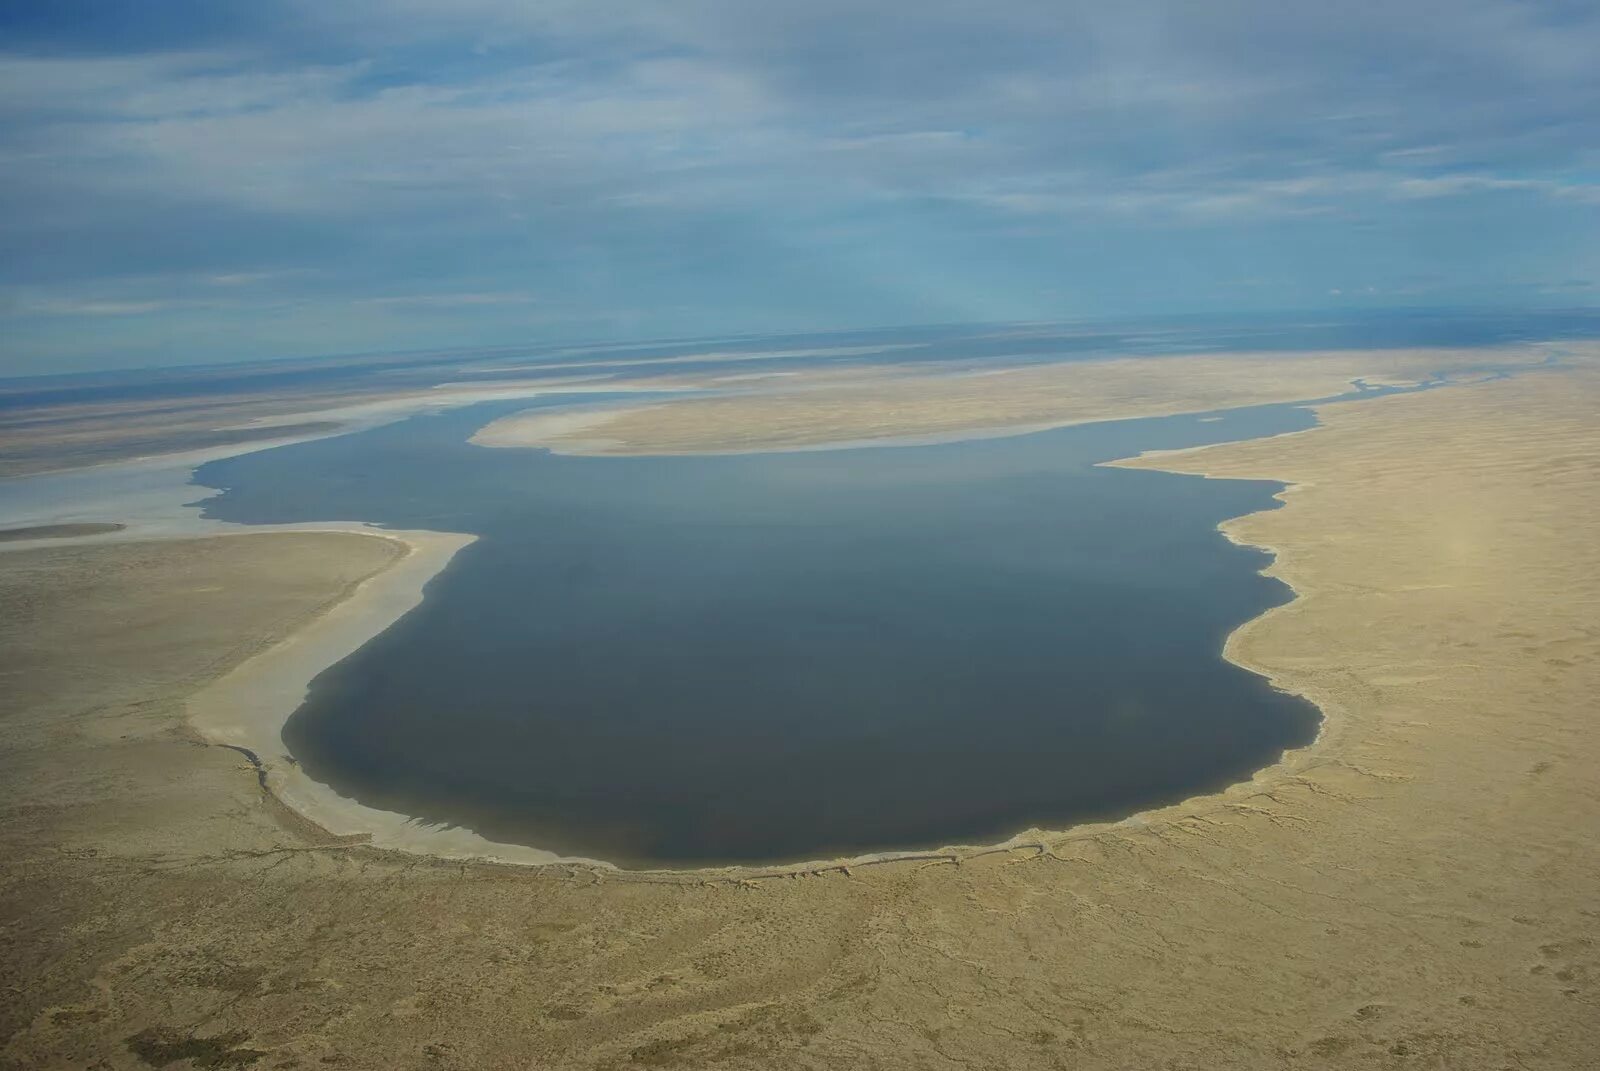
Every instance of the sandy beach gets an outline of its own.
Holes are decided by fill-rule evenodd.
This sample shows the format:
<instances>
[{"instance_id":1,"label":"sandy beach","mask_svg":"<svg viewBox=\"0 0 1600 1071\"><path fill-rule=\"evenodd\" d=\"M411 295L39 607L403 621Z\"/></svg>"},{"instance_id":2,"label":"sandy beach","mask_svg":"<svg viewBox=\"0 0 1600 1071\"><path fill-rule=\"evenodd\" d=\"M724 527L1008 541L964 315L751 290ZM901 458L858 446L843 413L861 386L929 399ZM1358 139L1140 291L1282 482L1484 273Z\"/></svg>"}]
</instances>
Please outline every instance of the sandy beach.
<instances>
[{"instance_id":1,"label":"sandy beach","mask_svg":"<svg viewBox=\"0 0 1600 1071\"><path fill-rule=\"evenodd\" d=\"M555 854L528 847L490 842L466 829L425 824L405 815L369 808L308 777L288 753L282 741L283 725L303 701L309 682L319 673L362 646L422 601L424 587L475 537L423 531L375 531L370 535L400 549L393 563L357 585L347 597L301 629L196 692L186 704L190 723L210 742L246 750L258 764L263 785L291 809L334 836L359 838L378 848L426 852L444 858L466 858L532 864L568 861Z\"/></svg>"},{"instance_id":2,"label":"sandy beach","mask_svg":"<svg viewBox=\"0 0 1600 1071\"><path fill-rule=\"evenodd\" d=\"M1600 918L1589 894L1600 885L1600 729L1591 717L1600 660L1600 564L1589 536L1600 524L1600 370L1577 359L1555 371L1320 407L1317 430L1126 463L1286 482L1283 508L1228 522L1228 537L1270 549L1298 597L1231 636L1228 656L1315 700L1328 718L1318 742L1227 792L959 862L934 857L790 876L616 873L592 867L517 867L390 851L322 831L282 806L236 750L197 746L191 711L213 732L255 732L293 697L288 671L259 698L261 720L233 725L203 698L249 695L277 657L302 676L412 601L449 544L398 559L391 540L335 531L26 547L0 555L0 637L6 650L0 884L6 908L0 1066L148 1068L194 1055L217 1066L894 1067L1581 1068L1599 1047ZM273 763L268 782L296 791Z\"/></svg>"}]
</instances>

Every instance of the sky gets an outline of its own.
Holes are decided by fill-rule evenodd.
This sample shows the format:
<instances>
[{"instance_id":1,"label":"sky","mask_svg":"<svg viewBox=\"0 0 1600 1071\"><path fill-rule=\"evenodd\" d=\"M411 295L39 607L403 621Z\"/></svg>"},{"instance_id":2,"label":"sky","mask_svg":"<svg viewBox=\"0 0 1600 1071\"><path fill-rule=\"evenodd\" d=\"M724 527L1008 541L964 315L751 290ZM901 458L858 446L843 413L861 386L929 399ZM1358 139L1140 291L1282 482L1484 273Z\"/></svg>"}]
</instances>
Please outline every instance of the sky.
<instances>
[{"instance_id":1,"label":"sky","mask_svg":"<svg viewBox=\"0 0 1600 1071\"><path fill-rule=\"evenodd\" d=\"M615 0L51 0L0 0L0 376L353 352L919 324L1415 306L1541 308L1600 304L1600 4L1498 0L1053 2Z\"/></svg>"}]
</instances>

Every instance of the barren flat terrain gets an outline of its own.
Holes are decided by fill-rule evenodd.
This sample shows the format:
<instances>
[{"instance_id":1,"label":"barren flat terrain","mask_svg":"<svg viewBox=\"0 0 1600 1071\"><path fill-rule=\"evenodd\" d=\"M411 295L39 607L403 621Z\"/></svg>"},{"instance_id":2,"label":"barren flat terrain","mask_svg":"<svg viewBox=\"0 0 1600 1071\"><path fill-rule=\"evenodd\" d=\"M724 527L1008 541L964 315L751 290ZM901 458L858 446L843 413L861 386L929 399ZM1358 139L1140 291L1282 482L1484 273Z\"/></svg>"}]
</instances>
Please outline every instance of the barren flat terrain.
<instances>
[{"instance_id":1,"label":"barren flat terrain","mask_svg":"<svg viewBox=\"0 0 1600 1071\"><path fill-rule=\"evenodd\" d=\"M279 413L270 405L212 404L188 406L156 405L79 406L61 410L10 412L0 418L0 475L13 476L73 468L130 458L327 433L340 427L333 421L275 422L252 427L244 423L259 417L270 420ZM294 405L315 404L303 399L295 399Z\"/></svg>"},{"instance_id":2,"label":"barren flat terrain","mask_svg":"<svg viewBox=\"0 0 1600 1071\"><path fill-rule=\"evenodd\" d=\"M1041 429L1089 421L1153 416L1329 397L1347 392L1357 379L1371 385L1410 385L1439 376L1474 378L1489 368L1521 368L1544 360L1551 351L1542 345L1493 348L1337 351L1286 355L1265 353L1123 358L952 371L933 367L904 366L892 371L817 372L746 382L722 395L580 414L532 412L504 417L480 431L473 441L491 447L540 446L575 454L681 454L800 449L841 442L954 437L981 431Z\"/></svg>"},{"instance_id":3,"label":"barren flat terrain","mask_svg":"<svg viewBox=\"0 0 1600 1071\"><path fill-rule=\"evenodd\" d=\"M351 1067L1582 1068L1600 1051L1600 796L1594 696L1600 693L1600 427L1600 369L1577 359L1566 368L1321 408L1323 427L1301 434L1142 460L1138 464L1290 482L1283 509L1231 522L1230 536L1277 550L1276 570L1301 596L1234 634L1229 655L1320 703L1329 720L1318 743L1235 789L1117 824L1037 836L1038 846L953 861L925 860L781 877L518 868L388 853L322 834L266 794L245 755L201 744L182 716L193 691L309 621L398 554L393 542L352 534L265 535L8 551L0 556L0 749L2 1065L10 1067ZM912 417L891 426L912 435L994 423L998 402L963 423ZM1066 422L1085 413L1012 400L1019 423ZM828 431L856 438L889 426L877 411ZM1191 411L1240 401L1227 392L1181 403ZM1306 395L1336 394L1344 366ZM643 413L668 414L723 403L688 402Z\"/></svg>"},{"instance_id":4,"label":"barren flat terrain","mask_svg":"<svg viewBox=\"0 0 1600 1071\"><path fill-rule=\"evenodd\" d=\"M119 523L66 523L62 524L40 525L18 528L0 529L0 542L16 542L30 540L65 538L75 538L85 536L107 534L122 530L126 527Z\"/></svg>"},{"instance_id":5,"label":"barren flat terrain","mask_svg":"<svg viewBox=\"0 0 1600 1071\"><path fill-rule=\"evenodd\" d=\"M250 390L225 385L208 390L203 377L107 399L81 400L70 390L9 393L0 383L0 478L54 472L141 458L207 451L224 453L229 446L255 445L317 437L371 422L386 410L397 413L498 394L530 395L536 392L529 383L506 379L484 384L452 381L451 370L427 366L411 370L409 379L373 374L356 377L360 362L330 363L336 373L342 369L349 380L334 386L270 381ZM539 381L540 389L570 388L585 381L582 375L561 379L546 376ZM87 395L116 394L115 388L79 388Z\"/></svg>"}]
</instances>

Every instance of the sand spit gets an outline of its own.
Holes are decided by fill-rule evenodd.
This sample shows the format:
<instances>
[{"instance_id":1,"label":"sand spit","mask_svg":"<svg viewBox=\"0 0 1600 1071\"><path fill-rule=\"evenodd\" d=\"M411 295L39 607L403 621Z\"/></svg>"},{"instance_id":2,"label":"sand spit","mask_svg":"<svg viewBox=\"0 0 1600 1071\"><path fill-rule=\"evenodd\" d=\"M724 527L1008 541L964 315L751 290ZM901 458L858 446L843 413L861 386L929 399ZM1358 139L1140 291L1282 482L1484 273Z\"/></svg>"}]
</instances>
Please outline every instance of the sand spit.
<instances>
[{"instance_id":1,"label":"sand spit","mask_svg":"<svg viewBox=\"0 0 1600 1071\"><path fill-rule=\"evenodd\" d=\"M937 367L846 373L828 370L758 383L751 389L644 405L617 406L572 422L537 412L508 415L482 429L473 441L494 447L544 447L561 453L669 455L787 451L854 445L910 445L983 435L1015 434L1087 422L1210 411L1259 404L1313 400L1345 393L1355 382L1408 386L1442 375L1468 378L1490 367L1530 367L1555 354L1596 349L1592 344L1554 345L1539 344L1493 348L1196 355L1113 359L957 371Z\"/></svg>"},{"instance_id":2,"label":"sand spit","mask_svg":"<svg viewBox=\"0 0 1600 1071\"><path fill-rule=\"evenodd\" d=\"M6 478L0 502L0 528L75 525L114 516L127 532L73 536L75 540L103 542L112 539L162 537L267 530L277 526L241 526L204 518L191 506L196 498L208 497L213 493L190 482L194 469L210 461L361 431L418 415L490 401L533 398L554 394L582 394L645 388L565 381L557 383L505 384L492 388L463 388L446 384L436 389L344 405L338 408L288 413L250 425L254 430L275 434L255 436L250 442L208 447L91 464ZM366 530L362 525L333 523L293 526L298 530ZM311 432L292 430L310 425L319 429Z\"/></svg>"},{"instance_id":3,"label":"sand spit","mask_svg":"<svg viewBox=\"0 0 1600 1071\"><path fill-rule=\"evenodd\" d=\"M586 431L616 418L619 413L632 412L632 408L598 407L563 411L535 411L522 413L491 422L468 439L473 444L486 447L515 447L537 443L552 442L561 444L556 453L603 453L620 445L612 440L583 437Z\"/></svg>"},{"instance_id":4,"label":"sand spit","mask_svg":"<svg viewBox=\"0 0 1600 1071\"><path fill-rule=\"evenodd\" d=\"M169 468L193 467L203 461L363 430L420 413L500 400L527 399L554 394L690 389L672 377L621 383L599 375L502 381L491 385L445 381L429 386L385 387L380 377L375 388L331 396L265 393L214 399L201 398L175 409L171 400L47 408L34 411L31 418L13 426L0 419L0 478L43 478L89 470L106 470L143 461Z\"/></svg>"}]
</instances>

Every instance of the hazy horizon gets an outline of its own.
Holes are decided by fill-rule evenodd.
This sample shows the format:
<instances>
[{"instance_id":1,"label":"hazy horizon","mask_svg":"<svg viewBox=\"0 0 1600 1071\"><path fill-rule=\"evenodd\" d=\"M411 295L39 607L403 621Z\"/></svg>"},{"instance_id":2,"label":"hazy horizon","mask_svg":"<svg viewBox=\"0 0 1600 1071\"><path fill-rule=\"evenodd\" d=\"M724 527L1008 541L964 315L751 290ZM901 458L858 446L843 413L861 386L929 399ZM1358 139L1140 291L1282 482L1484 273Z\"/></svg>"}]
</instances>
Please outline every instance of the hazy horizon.
<instances>
[{"instance_id":1,"label":"hazy horizon","mask_svg":"<svg viewBox=\"0 0 1600 1071\"><path fill-rule=\"evenodd\" d=\"M1378 349L1420 345L1477 345L1600 337L1600 306L1517 308L1402 307L1353 311L1301 309L1251 313L1225 311L1192 315L1154 314L1144 317L908 324L862 324L799 332L756 332L646 337L583 337L524 340L476 346L433 346L352 352L301 352L264 356L211 357L184 362L130 363L119 361L116 354L92 355L79 367L0 371L0 383L22 384L60 380L136 382L149 378L260 371L266 374L304 368L358 366L367 363L466 364L499 358L572 358L638 355L641 364L688 347L711 347L706 356L714 358L728 347L751 346L757 350L784 344L844 342L874 337L1004 334L1033 337L1101 337L1105 345L1086 347L1087 352L1108 356L1137 352L1153 356L1211 352L1230 347L1190 347L1181 342L1203 325L1244 330L1272 325L1281 329L1319 327L1336 330L1385 325L1391 330L1411 325L1416 337L1400 334L1373 344ZM1117 329L1132 332L1141 327L1170 334L1177 348L1167 349L1156 343L1140 348L1115 340ZM910 345L938 359L938 342L916 341ZM1286 350L1345 347L1315 343L1281 345ZM1236 347L1247 351L1262 348L1257 344Z\"/></svg>"}]
</instances>

